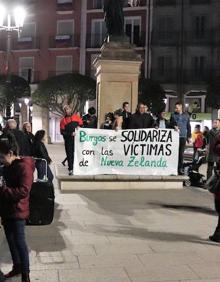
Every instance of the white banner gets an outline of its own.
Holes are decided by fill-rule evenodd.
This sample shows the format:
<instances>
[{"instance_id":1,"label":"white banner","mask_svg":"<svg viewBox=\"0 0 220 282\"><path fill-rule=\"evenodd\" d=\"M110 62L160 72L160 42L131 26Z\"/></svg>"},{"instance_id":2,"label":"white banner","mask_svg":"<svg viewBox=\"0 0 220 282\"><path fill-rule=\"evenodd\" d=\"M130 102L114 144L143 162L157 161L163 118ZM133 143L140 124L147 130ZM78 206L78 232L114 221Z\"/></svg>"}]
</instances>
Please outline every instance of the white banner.
<instances>
[{"instance_id":1,"label":"white banner","mask_svg":"<svg viewBox=\"0 0 220 282\"><path fill-rule=\"evenodd\" d=\"M126 130L118 131L94 129L82 129L76 130L75 143L74 166L74 174L79 175L117 174L132 175L177 175L179 140L179 135L176 131L168 129L152 129Z\"/></svg>"}]
</instances>

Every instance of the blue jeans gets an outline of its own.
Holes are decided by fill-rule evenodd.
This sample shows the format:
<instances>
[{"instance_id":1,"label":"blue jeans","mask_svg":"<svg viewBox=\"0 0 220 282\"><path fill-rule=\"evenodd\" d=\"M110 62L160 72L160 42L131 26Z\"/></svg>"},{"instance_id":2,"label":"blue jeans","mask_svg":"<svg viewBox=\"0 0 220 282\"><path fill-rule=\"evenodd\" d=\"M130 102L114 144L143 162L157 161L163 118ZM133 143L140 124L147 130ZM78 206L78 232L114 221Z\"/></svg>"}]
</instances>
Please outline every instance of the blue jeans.
<instances>
[{"instance_id":1,"label":"blue jeans","mask_svg":"<svg viewBox=\"0 0 220 282\"><path fill-rule=\"evenodd\" d=\"M38 176L38 180L39 179L43 180L46 173L46 166L45 168L46 163L44 161L38 160L36 162L36 167ZM52 172L48 164L47 166L47 175L48 181L52 182L54 177Z\"/></svg>"},{"instance_id":2,"label":"blue jeans","mask_svg":"<svg viewBox=\"0 0 220 282\"><path fill-rule=\"evenodd\" d=\"M3 221L3 224L6 237L10 251L13 263L13 265L21 265L22 272L24 273L28 273L30 269L29 268L29 254L28 249L25 238L25 224L26 224L25 220L9 219L10 220Z\"/></svg>"}]
</instances>

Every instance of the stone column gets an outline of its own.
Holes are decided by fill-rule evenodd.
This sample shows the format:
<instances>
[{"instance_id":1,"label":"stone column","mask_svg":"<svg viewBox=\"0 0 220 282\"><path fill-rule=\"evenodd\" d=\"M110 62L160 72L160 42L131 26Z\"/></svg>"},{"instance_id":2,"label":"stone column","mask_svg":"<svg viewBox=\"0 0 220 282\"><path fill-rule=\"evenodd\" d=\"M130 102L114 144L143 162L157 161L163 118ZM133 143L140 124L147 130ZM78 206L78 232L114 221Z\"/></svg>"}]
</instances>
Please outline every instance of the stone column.
<instances>
[{"instance_id":1,"label":"stone column","mask_svg":"<svg viewBox=\"0 0 220 282\"><path fill-rule=\"evenodd\" d=\"M20 129L22 128L23 124L23 123L28 121L27 118L27 110L28 110L26 105L23 103L22 104L20 111Z\"/></svg>"},{"instance_id":2,"label":"stone column","mask_svg":"<svg viewBox=\"0 0 220 282\"><path fill-rule=\"evenodd\" d=\"M131 111L134 112L136 108L138 101L138 83L140 71L140 67L142 62L140 55L137 54L133 46L128 42L127 38L121 38L121 40L114 41L113 38L111 41L104 44L101 49L101 55L94 61L94 65L96 69L97 91L98 124L99 128L105 119L105 114L109 112L113 112L118 109L122 107L122 103L126 101L130 103Z\"/></svg>"},{"instance_id":3,"label":"stone column","mask_svg":"<svg viewBox=\"0 0 220 282\"><path fill-rule=\"evenodd\" d=\"M49 113L48 109L40 107L36 105L33 105L32 120L32 128L33 134L37 133L35 132L42 129L46 131L46 140L49 144L50 143L49 132Z\"/></svg>"}]
</instances>

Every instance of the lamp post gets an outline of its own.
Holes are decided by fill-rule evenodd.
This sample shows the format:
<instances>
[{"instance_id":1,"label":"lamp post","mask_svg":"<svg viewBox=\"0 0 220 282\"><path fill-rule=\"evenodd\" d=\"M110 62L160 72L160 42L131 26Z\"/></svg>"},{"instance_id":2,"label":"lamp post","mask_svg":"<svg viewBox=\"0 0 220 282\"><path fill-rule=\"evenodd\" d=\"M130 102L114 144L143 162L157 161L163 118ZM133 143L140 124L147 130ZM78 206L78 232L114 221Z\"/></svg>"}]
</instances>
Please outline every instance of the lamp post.
<instances>
[{"instance_id":1,"label":"lamp post","mask_svg":"<svg viewBox=\"0 0 220 282\"><path fill-rule=\"evenodd\" d=\"M18 36L20 33L24 24L25 17L26 13L24 8L20 6L16 7L13 8L9 3L5 6L3 6L0 2L0 30L8 32L7 33L7 39L6 60L5 69L7 77L6 83L10 83L10 62L11 46L12 32L14 31L18 32ZM10 119L11 113L11 104L7 103L6 108L6 117Z\"/></svg>"},{"instance_id":2,"label":"lamp post","mask_svg":"<svg viewBox=\"0 0 220 282\"><path fill-rule=\"evenodd\" d=\"M27 112L27 120L29 123L29 105L30 99L28 98L24 98L24 102L26 106Z\"/></svg>"}]
</instances>

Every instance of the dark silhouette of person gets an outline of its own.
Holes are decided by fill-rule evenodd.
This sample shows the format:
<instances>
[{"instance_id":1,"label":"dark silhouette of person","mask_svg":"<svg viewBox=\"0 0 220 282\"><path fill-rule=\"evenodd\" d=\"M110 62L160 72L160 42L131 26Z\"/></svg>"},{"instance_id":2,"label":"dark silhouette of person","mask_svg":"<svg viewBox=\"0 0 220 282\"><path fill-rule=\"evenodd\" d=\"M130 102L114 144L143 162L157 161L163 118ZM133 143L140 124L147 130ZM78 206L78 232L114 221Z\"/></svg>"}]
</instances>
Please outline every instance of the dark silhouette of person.
<instances>
[{"instance_id":1,"label":"dark silhouette of person","mask_svg":"<svg viewBox=\"0 0 220 282\"><path fill-rule=\"evenodd\" d=\"M104 10L106 26L108 34L109 35L121 36L124 35L124 14L123 12L124 0L105 0L104 2L104 6L103 10Z\"/></svg>"}]
</instances>

